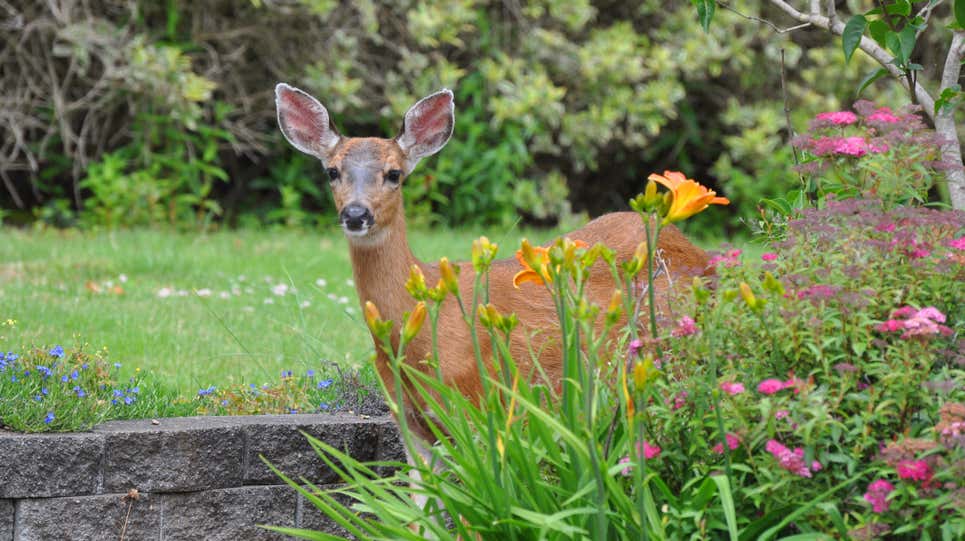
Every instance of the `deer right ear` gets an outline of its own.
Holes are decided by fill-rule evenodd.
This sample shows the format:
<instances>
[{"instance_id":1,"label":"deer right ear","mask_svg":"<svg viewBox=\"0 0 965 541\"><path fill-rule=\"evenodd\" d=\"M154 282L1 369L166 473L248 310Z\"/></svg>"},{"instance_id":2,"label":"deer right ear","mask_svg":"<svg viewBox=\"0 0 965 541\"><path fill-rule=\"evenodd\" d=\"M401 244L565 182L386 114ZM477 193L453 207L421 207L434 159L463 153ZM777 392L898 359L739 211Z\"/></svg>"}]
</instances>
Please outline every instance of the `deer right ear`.
<instances>
[{"instance_id":1,"label":"deer right ear","mask_svg":"<svg viewBox=\"0 0 965 541\"><path fill-rule=\"evenodd\" d=\"M275 88L277 116L280 129L289 143L302 152L324 159L340 140L340 136L331 124L328 112L323 105L307 93L283 83L279 83Z\"/></svg>"}]
</instances>

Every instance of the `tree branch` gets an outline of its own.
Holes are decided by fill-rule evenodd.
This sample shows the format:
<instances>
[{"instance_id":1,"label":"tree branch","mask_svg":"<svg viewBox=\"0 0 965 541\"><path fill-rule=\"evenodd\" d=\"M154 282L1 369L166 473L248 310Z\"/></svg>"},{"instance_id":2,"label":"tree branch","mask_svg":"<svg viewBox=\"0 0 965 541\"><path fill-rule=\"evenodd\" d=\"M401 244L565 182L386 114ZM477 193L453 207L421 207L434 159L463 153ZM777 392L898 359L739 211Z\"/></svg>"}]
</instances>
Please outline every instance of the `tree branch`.
<instances>
[{"instance_id":1,"label":"tree branch","mask_svg":"<svg viewBox=\"0 0 965 541\"><path fill-rule=\"evenodd\" d=\"M961 148L954 116L954 107L944 107L934 117L935 129L945 140L942 150L942 158L953 165L953 169L947 172L950 201L953 208L961 209L965 208L965 170L962 166L962 159ZM957 85L961 72L962 61L965 56L965 32L955 30L943 69L940 90Z\"/></svg>"}]
</instances>

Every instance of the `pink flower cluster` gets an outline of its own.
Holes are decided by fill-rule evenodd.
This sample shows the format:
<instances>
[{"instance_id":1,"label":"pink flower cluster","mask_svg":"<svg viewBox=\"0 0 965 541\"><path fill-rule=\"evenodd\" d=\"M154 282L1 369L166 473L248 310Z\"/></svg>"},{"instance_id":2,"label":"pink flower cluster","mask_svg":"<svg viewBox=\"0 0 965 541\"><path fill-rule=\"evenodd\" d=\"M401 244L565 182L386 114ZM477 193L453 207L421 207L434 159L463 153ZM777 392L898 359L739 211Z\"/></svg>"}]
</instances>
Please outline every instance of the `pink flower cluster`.
<instances>
[{"instance_id":1,"label":"pink flower cluster","mask_svg":"<svg viewBox=\"0 0 965 541\"><path fill-rule=\"evenodd\" d=\"M894 490L894 486L886 480L882 479L878 479L870 483L866 492L863 497L868 503L872 505L872 509L874 513L883 513L887 511L889 507L889 503L887 500L888 495Z\"/></svg>"},{"instance_id":2,"label":"pink flower cluster","mask_svg":"<svg viewBox=\"0 0 965 541\"><path fill-rule=\"evenodd\" d=\"M836 111L834 112L824 112L816 115L816 120L839 126L854 124L858 119L857 115L849 111Z\"/></svg>"},{"instance_id":3,"label":"pink flower cluster","mask_svg":"<svg viewBox=\"0 0 965 541\"><path fill-rule=\"evenodd\" d=\"M745 388L743 384L734 382L724 382L720 384L721 390L730 395L736 395L744 392Z\"/></svg>"},{"instance_id":4,"label":"pink flower cluster","mask_svg":"<svg viewBox=\"0 0 965 541\"><path fill-rule=\"evenodd\" d=\"M713 256L707 263L708 268L713 268L719 265L717 264L722 264L726 267L732 267L740 265L740 258L742 254L742 250L738 249L732 249L723 254Z\"/></svg>"},{"instance_id":5,"label":"pink flower cluster","mask_svg":"<svg viewBox=\"0 0 965 541\"><path fill-rule=\"evenodd\" d=\"M804 387L806 382L796 377L792 377L785 381L782 381L778 379L772 378L767 379L759 383L757 387L758 392L767 395L771 395L788 388L793 389L795 394L799 393L802 388Z\"/></svg>"},{"instance_id":6,"label":"pink flower cluster","mask_svg":"<svg viewBox=\"0 0 965 541\"><path fill-rule=\"evenodd\" d=\"M833 154L856 157L860 157L870 153L883 153L888 151L889 147L884 142L874 141L868 141L864 137L856 136L850 136L846 137L821 137L811 141L812 151L819 156L824 156Z\"/></svg>"},{"instance_id":7,"label":"pink flower cluster","mask_svg":"<svg viewBox=\"0 0 965 541\"><path fill-rule=\"evenodd\" d=\"M948 242L948 246L955 249L960 250L965 250L965 236L963 236L952 240Z\"/></svg>"},{"instance_id":8,"label":"pink flower cluster","mask_svg":"<svg viewBox=\"0 0 965 541\"><path fill-rule=\"evenodd\" d=\"M656 458L661 454L661 448L655 445L651 445L645 441L636 445L638 455L642 453L644 457L648 460ZM622 476L630 476L634 462L629 456L624 456L619 460L619 464L627 464L621 471Z\"/></svg>"},{"instance_id":9,"label":"pink flower cluster","mask_svg":"<svg viewBox=\"0 0 965 541\"><path fill-rule=\"evenodd\" d=\"M927 336L939 334L946 336L952 335L952 330L943 324L946 320L946 316L938 310L931 306L921 309L906 305L896 310L891 314L891 318L877 325L875 329L880 332L896 332L903 331L900 337L906 339L917 336Z\"/></svg>"},{"instance_id":10,"label":"pink flower cluster","mask_svg":"<svg viewBox=\"0 0 965 541\"><path fill-rule=\"evenodd\" d=\"M688 316L684 316L679 320L678 320L676 328L670 333L675 337L681 337L690 336L698 333L698 329L694 320Z\"/></svg>"},{"instance_id":11,"label":"pink flower cluster","mask_svg":"<svg viewBox=\"0 0 965 541\"><path fill-rule=\"evenodd\" d=\"M792 451L776 440L771 439L766 444L765 449L777 459L783 469L802 477L811 478L813 472L820 471L823 467L817 460L813 461L809 467L805 462L803 449L797 447Z\"/></svg>"},{"instance_id":12,"label":"pink flower cluster","mask_svg":"<svg viewBox=\"0 0 965 541\"><path fill-rule=\"evenodd\" d=\"M872 123L878 122L876 123L894 124L898 123L902 120L893 113L889 107L881 107L866 118L867 122Z\"/></svg>"},{"instance_id":13,"label":"pink flower cluster","mask_svg":"<svg viewBox=\"0 0 965 541\"><path fill-rule=\"evenodd\" d=\"M739 447L740 443L740 437L733 433L728 433L724 436L727 443L727 447L731 450L735 450ZM724 448L723 443L717 443L712 449L714 453L719 454L724 454Z\"/></svg>"},{"instance_id":14,"label":"pink flower cluster","mask_svg":"<svg viewBox=\"0 0 965 541\"><path fill-rule=\"evenodd\" d=\"M909 479L921 482L926 485L932 480L933 472L925 460L903 460L898 463L896 468L900 479Z\"/></svg>"},{"instance_id":15,"label":"pink flower cluster","mask_svg":"<svg viewBox=\"0 0 965 541\"><path fill-rule=\"evenodd\" d=\"M761 255L761 259L766 262L775 261L778 257L778 253L768 252Z\"/></svg>"}]
</instances>

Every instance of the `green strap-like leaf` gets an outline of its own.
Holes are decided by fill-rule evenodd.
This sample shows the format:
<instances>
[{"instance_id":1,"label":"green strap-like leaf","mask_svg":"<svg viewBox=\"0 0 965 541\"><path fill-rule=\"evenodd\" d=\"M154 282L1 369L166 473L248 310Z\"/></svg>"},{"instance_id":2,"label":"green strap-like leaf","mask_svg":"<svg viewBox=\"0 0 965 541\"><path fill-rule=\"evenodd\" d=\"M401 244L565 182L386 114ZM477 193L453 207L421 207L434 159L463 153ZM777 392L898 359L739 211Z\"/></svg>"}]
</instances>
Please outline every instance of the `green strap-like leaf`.
<instances>
[{"instance_id":1,"label":"green strap-like leaf","mask_svg":"<svg viewBox=\"0 0 965 541\"><path fill-rule=\"evenodd\" d=\"M960 27L965 28L965 0L955 0L953 7L954 14L956 22Z\"/></svg>"},{"instance_id":2,"label":"green strap-like leaf","mask_svg":"<svg viewBox=\"0 0 965 541\"><path fill-rule=\"evenodd\" d=\"M856 92L856 96L860 96L864 89L866 88L878 79L889 74L888 70L884 68L879 68L874 71L868 74L861 82Z\"/></svg>"},{"instance_id":3,"label":"green strap-like leaf","mask_svg":"<svg viewBox=\"0 0 965 541\"><path fill-rule=\"evenodd\" d=\"M842 43L846 61L850 61L852 55L859 45L864 32L867 25L867 21L863 15L856 15L847 21L842 34Z\"/></svg>"}]
</instances>

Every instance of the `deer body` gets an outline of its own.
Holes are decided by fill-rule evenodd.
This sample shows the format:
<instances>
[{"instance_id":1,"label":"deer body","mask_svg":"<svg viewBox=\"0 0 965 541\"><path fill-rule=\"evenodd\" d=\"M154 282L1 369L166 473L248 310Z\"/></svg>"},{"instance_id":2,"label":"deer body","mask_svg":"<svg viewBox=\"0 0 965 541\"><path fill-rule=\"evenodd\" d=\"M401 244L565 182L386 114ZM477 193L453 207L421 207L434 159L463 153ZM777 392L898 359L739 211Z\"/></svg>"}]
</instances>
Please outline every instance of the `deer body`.
<instances>
[{"instance_id":1,"label":"deer body","mask_svg":"<svg viewBox=\"0 0 965 541\"><path fill-rule=\"evenodd\" d=\"M421 158L439 151L450 138L454 122L452 95L447 89L422 99L406 113L402 132L396 139L344 138L332 127L326 109L311 96L281 83L276 89L279 124L285 136L295 147L320 159L329 178L342 226L348 239L354 278L360 302L372 301L385 319L397 322L392 339L398 345L398 325L415 303L404 287L412 265L417 265L431 285L440 275L438 266L418 261L408 246L400 185ZM527 374L533 351L550 382L559 382L562 370L557 317L552 299L544 287L529 282L513 287L513 277L521 268L513 258L494 262L490 270L490 301L502 314L516 313L520 322L510 346L513 357ZM450 296L442 303L438 327L439 366L445 382L472 398L481 395L481 381L474 355L470 330L464 323L457 302ZM629 260L646 234L640 216L632 212L618 212L605 215L566 236L592 245L599 242L616 251L617 261ZM663 228L658 244L673 277L700 275L707 266L706 254L688 241L675 227ZM602 260L591 270L587 291L588 300L605 308L616 285ZM431 333L427 325L405 348L406 363L430 371L424 360L432 354ZM406 404L408 427L426 443L435 439L411 402ZM459 277L460 290L464 298L471 298L475 274L470 263L461 263ZM376 367L381 378L391 387L392 375L385 352L377 345ZM659 298L665 303L669 285L665 275L654 284ZM484 359L491 358L489 339L479 340ZM478 326L475 330L482 339L486 333Z\"/></svg>"}]
</instances>

